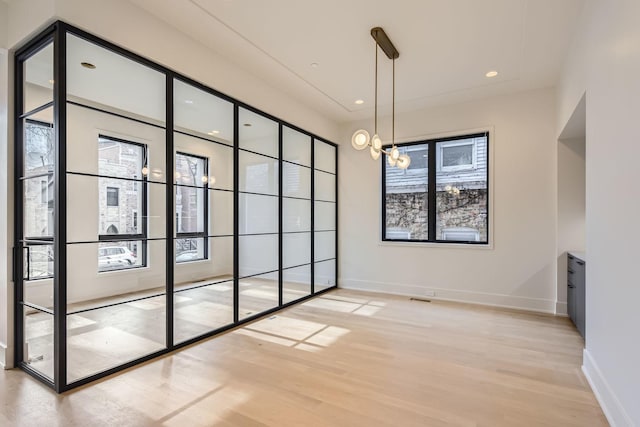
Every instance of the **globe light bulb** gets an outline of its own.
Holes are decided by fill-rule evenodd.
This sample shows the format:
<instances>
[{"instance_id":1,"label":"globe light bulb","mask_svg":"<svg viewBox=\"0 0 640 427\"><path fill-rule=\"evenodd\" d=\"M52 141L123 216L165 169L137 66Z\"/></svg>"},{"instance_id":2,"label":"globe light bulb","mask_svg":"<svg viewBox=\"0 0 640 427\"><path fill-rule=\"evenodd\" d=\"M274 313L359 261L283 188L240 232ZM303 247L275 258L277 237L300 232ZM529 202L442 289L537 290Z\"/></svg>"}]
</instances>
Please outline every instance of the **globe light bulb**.
<instances>
[{"instance_id":1,"label":"globe light bulb","mask_svg":"<svg viewBox=\"0 0 640 427\"><path fill-rule=\"evenodd\" d=\"M405 154L401 155L400 155L397 161L397 167L404 170L408 168L410 164L411 160L409 156Z\"/></svg>"},{"instance_id":2,"label":"globe light bulb","mask_svg":"<svg viewBox=\"0 0 640 427\"><path fill-rule=\"evenodd\" d=\"M391 154L390 156L389 154L387 157L389 165L393 167L396 166L397 160L392 158Z\"/></svg>"},{"instance_id":3,"label":"globe light bulb","mask_svg":"<svg viewBox=\"0 0 640 427\"><path fill-rule=\"evenodd\" d=\"M370 140L370 136L368 132L364 129L360 129L355 132L352 137L351 142L354 149L358 150L362 150L366 148L369 144Z\"/></svg>"},{"instance_id":4,"label":"globe light bulb","mask_svg":"<svg viewBox=\"0 0 640 427\"><path fill-rule=\"evenodd\" d=\"M375 148L373 147L374 146L370 147L370 153L371 157L373 160L377 160L380 158L381 152L380 150Z\"/></svg>"},{"instance_id":5,"label":"globe light bulb","mask_svg":"<svg viewBox=\"0 0 640 427\"><path fill-rule=\"evenodd\" d=\"M208 178L207 176L202 176L201 179L202 183L207 183L209 179Z\"/></svg>"},{"instance_id":6,"label":"globe light bulb","mask_svg":"<svg viewBox=\"0 0 640 427\"><path fill-rule=\"evenodd\" d=\"M391 158L393 158L393 160L397 161L400 155L400 153L397 147L393 147L391 150L390 155Z\"/></svg>"},{"instance_id":7,"label":"globe light bulb","mask_svg":"<svg viewBox=\"0 0 640 427\"><path fill-rule=\"evenodd\" d=\"M377 150L380 151L382 147L382 141L378 135L376 134L372 137L371 142L372 149L373 148Z\"/></svg>"},{"instance_id":8,"label":"globe light bulb","mask_svg":"<svg viewBox=\"0 0 640 427\"><path fill-rule=\"evenodd\" d=\"M141 170L141 172L143 176L147 176L149 173L149 168L146 166L144 166Z\"/></svg>"}]
</instances>

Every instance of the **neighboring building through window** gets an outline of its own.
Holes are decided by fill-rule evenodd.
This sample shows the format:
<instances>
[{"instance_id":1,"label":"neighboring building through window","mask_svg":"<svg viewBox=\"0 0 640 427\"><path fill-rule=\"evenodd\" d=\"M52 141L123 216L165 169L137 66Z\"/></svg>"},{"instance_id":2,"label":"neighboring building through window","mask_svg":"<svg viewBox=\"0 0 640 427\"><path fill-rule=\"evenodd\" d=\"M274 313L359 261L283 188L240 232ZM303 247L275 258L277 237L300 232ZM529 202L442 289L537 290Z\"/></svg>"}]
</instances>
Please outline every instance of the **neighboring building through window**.
<instances>
[{"instance_id":1,"label":"neighboring building through window","mask_svg":"<svg viewBox=\"0 0 640 427\"><path fill-rule=\"evenodd\" d=\"M488 145L489 137L488 133L477 134L409 143L397 145L401 152L411 156L411 165L405 170L390 167L383 162L384 185L383 192L383 240L401 241L475 243L488 244Z\"/></svg>"},{"instance_id":2,"label":"neighboring building through window","mask_svg":"<svg viewBox=\"0 0 640 427\"><path fill-rule=\"evenodd\" d=\"M208 231L208 160L204 157L183 153L176 153L175 159L176 171L175 175L176 203L176 263L208 259L208 241L207 237Z\"/></svg>"},{"instance_id":3,"label":"neighboring building through window","mask_svg":"<svg viewBox=\"0 0 640 427\"><path fill-rule=\"evenodd\" d=\"M145 221L147 205L147 188L146 177L142 175L142 168L146 166L147 152L146 145L104 136L100 136L98 145L99 229L98 270L102 272L146 266L147 225ZM137 219L138 212L142 212L142 222Z\"/></svg>"}]
</instances>

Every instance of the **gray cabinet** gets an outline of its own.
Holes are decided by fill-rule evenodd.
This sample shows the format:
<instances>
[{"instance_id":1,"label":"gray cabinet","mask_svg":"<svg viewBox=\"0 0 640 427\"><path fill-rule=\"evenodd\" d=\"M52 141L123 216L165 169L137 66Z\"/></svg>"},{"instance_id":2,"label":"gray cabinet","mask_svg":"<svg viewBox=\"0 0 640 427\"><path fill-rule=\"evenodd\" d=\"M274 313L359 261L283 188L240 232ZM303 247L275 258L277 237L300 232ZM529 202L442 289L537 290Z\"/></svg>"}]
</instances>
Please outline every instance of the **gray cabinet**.
<instances>
[{"instance_id":1,"label":"gray cabinet","mask_svg":"<svg viewBox=\"0 0 640 427\"><path fill-rule=\"evenodd\" d=\"M582 336L585 337L586 317L586 310L585 264L584 257L579 257L569 252L568 257L567 294L568 314Z\"/></svg>"}]
</instances>

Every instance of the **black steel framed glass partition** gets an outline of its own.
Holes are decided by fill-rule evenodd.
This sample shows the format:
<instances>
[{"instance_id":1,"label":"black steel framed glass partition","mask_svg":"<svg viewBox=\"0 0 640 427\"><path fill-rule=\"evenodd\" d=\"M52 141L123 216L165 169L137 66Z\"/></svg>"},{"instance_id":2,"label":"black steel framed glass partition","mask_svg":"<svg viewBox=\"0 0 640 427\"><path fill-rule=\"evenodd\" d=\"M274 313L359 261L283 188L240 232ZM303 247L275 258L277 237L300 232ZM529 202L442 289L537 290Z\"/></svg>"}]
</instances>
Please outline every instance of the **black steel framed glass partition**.
<instances>
[{"instance_id":1,"label":"black steel framed glass partition","mask_svg":"<svg viewBox=\"0 0 640 427\"><path fill-rule=\"evenodd\" d=\"M79 386L329 290L337 286L337 149L336 145L63 22L57 22L15 53L15 205L16 361L19 366L59 392Z\"/></svg>"}]
</instances>

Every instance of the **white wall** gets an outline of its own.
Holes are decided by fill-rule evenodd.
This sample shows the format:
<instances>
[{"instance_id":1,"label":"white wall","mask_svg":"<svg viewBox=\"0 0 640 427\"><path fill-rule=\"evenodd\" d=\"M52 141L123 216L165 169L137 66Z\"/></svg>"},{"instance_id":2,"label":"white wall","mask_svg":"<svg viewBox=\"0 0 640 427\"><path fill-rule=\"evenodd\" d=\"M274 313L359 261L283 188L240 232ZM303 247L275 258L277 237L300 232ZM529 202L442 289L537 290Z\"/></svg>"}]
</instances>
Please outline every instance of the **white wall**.
<instances>
[{"instance_id":1,"label":"white wall","mask_svg":"<svg viewBox=\"0 0 640 427\"><path fill-rule=\"evenodd\" d=\"M558 201L557 250L558 268L557 307L557 314L567 314L567 251L585 251L585 138L575 138L558 141Z\"/></svg>"},{"instance_id":2,"label":"white wall","mask_svg":"<svg viewBox=\"0 0 640 427\"><path fill-rule=\"evenodd\" d=\"M491 248L442 245L380 243L380 164L371 160L367 152L356 152L348 143L340 146L340 285L344 287L425 296L427 291L435 291L436 297L550 312L555 312L556 279L555 238L556 196L556 170L555 112L553 91L549 89L401 114L396 120L396 132L399 140L416 140L431 135L464 133L471 130L490 129L491 173ZM348 124L342 139L347 140L356 128L372 128L371 121ZM387 119L379 126L383 133L390 133Z\"/></svg>"},{"instance_id":3,"label":"white wall","mask_svg":"<svg viewBox=\"0 0 640 427\"><path fill-rule=\"evenodd\" d=\"M640 209L640 201L633 186L640 178L637 160L640 155L640 128L638 122L640 91L640 28L638 24L640 2L628 0L610 1L587 0L581 26L572 43L572 55L567 59L558 93L558 104L561 111L558 132L563 129L572 109L586 91L586 235L586 345L583 368L612 426L640 426L640 407L637 402L640 391L640 342L638 328L640 324L637 243L640 239L640 229L633 224Z\"/></svg>"}]
</instances>

